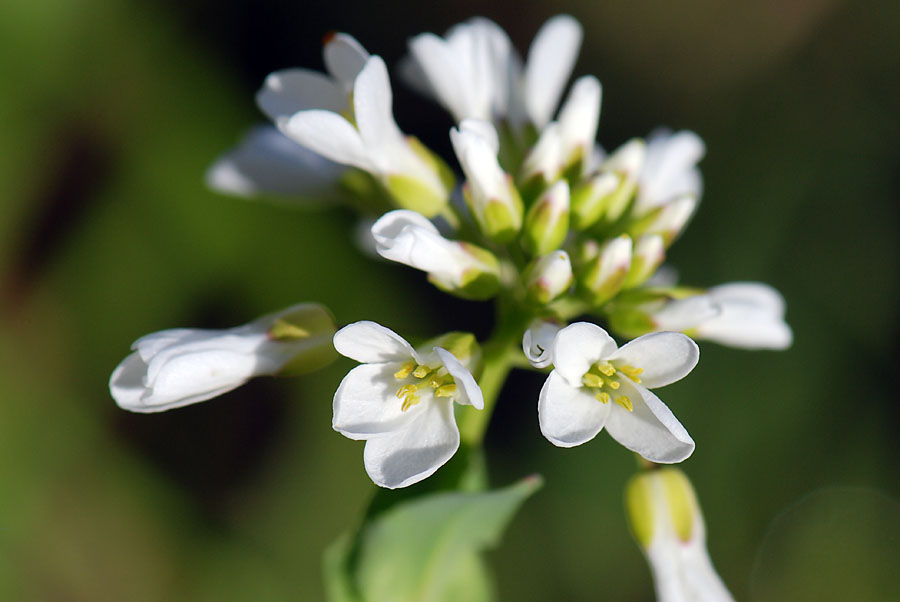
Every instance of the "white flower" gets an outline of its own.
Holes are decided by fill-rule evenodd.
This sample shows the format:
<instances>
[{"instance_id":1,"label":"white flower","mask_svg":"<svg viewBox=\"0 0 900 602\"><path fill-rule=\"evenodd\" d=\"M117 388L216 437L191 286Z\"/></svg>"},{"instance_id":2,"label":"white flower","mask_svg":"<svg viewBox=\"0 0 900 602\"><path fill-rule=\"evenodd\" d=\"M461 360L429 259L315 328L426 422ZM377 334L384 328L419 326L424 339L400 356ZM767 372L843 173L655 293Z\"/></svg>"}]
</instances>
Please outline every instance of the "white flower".
<instances>
[{"instance_id":1,"label":"white flower","mask_svg":"<svg viewBox=\"0 0 900 602\"><path fill-rule=\"evenodd\" d=\"M334 396L333 428L350 439L366 440L364 460L366 471L377 485L391 489L408 486L429 476L450 459L459 447L460 437L454 417L453 402L483 409L483 395L471 373L455 355L440 346L417 350L396 333L373 322L363 321L346 326L334 335L334 346L339 353L362 363L345 376Z\"/></svg>"},{"instance_id":2,"label":"white flower","mask_svg":"<svg viewBox=\"0 0 900 602\"><path fill-rule=\"evenodd\" d=\"M653 462L662 463L680 462L690 456L694 448L694 441L671 412L648 388L661 387L681 379L691 371L699 359L699 350L691 339L681 333L655 333L638 338L619 348L611 337L601 327L580 321L562 329L555 338L553 349L553 370L541 390L538 409L541 431L548 440L560 447L572 447L593 439L605 425L612 437L624 446Z\"/></svg>"},{"instance_id":3,"label":"white flower","mask_svg":"<svg viewBox=\"0 0 900 602\"><path fill-rule=\"evenodd\" d=\"M646 556L652 572L658 602L733 602L733 598L714 569L707 550L705 525L694 490L683 472L673 468L663 468L645 472L633 478L626 488L626 505L633 532Z\"/></svg>"},{"instance_id":4,"label":"white flower","mask_svg":"<svg viewBox=\"0 0 900 602\"><path fill-rule=\"evenodd\" d=\"M552 362L552 356L553 344L556 336L563 327L558 322L545 319L536 319L530 324L523 337L523 352L527 360L533 367L541 369L549 366Z\"/></svg>"},{"instance_id":5,"label":"white flower","mask_svg":"<svg viewBox=\"0 0 900 602\"><path fill-rule=\"evenodd\" d=\"M434 156L419 143L404 136L395 122L392 112L392 93L386 67L381 57L368 55L353 38L339 33L325 45L325 58L331 77L313 71L298 69L275 72L269 76L257 97L259 106L289 138L334 162L362 169L379 179L400 204L434 215L443 207L449 195L449 187Z\"/></svg>"},{"instance_id":6,"label":"white flower","mask_svg":"<svg viewBox=\"0 0 900 602\"><path fill-rule=\"evenodd\" d=\"M416 69L406 72L413 85L421 88L432 96L451 113L457 122L471 118L488 120L505 115L508 103L509 85L509 65L514 53L509 38L501 28L490 20L482 18L474 18L451 28L443 39L431 33L420 34L409 41L412 63Z\"/></svg>"},{"instance_id":7,"label":"white flower","mask_svg":"<svg viewBox=\"0 0 900 602\"><path fill-rule=\"evenodd\" d=\"M491 253L472 244L445 239L430 220L415 212L407 210L395 210L385 214L374 223L371 230L378 254L387 259L427 272L431 281L442 289L454 292L468 290L476 296L489 295L496 291L500 265Z\"/></svg>"},{"instance_id":8,"label":"white flower","mask_svg":"<svg viewBox=\"0 0 900 602\"><path fill-rule=\"evenodd\" d=\"M257 126L249 131L239 145L218 159L207 171L206 178L208 187L223 193L251 197L267 194L285 197L300 198L310 201L334 197L339 178L344 173L345 168L296 143L271 126Z\"/></svg>"},{"instance_id":9,"label":"white flower","mask_svg":"<svg viewBox=\"0 0 900 602\"><path fill-rule=\"evenodd\" d=\"M537 33L529 49L527 62L523 70L521 59L512 47L508 37L499 26L486 19L476 18L452 28L443 39L428 32L410 40L411 61L405 73L415 87L430 94L460 122L469 118L494 120L507 119L518 127L527 119L540 130L547 125L555 111L578 54L582 38L582 27L573 17L560 15L549 19Z\"/></svg>"},{"instance_id":10,"label":"white flower","mask_svg":"<svg viewBox=\"0 0 900 602\"><path fill-rule=\"evenodd\" d=\"M328 310L318 304L300 304L278 312L264 316L246 325L222 330L188 329L170 329L146 335L131 345L134 352L125 358L112 373L109 384L111 394L120 408L141 413L158 412L210 399L236 388L255 376L276 374L285 370L307 371L321 367L333 358L330 341L335 328Z\"/></svg>"},{"instance_id":11,"label":"white flower","mask_svg":"<svg viewBox=\"0 0 900 602\"><path fill-rule=\"evenodd\" d=\"M682 131L673 134L665 130L657 130L650 135L647 141L646 153L640 173L638 190L634 206L634 214L641 215L655 208L666 204L678 197L689 196L699 200L702 193L702 177L696 165L705 154L705 144L694 132Z\"/></svg>"}]
</instances>

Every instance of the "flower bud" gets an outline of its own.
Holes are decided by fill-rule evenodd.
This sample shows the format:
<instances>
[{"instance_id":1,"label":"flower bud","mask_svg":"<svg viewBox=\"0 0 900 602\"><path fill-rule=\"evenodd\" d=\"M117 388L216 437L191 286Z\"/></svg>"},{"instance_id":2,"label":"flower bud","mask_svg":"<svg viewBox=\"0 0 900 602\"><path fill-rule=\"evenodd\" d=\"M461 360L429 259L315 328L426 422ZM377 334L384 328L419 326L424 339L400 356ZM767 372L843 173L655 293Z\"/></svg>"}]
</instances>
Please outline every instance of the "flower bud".
<instances>
[{"instance_id":1,"label":"flower bud","mask_svg":"<svg viewBox=\"0 0 900 602\"><path fill-rule=\"evenodd\" d=\"M537 141L523 161L521 176L524 183L523 187L527 189L538 188L537 192L544 190L559 178L562 162L562 142L559 123L551 122L545 127Z\"/></svg>"},{"instance_id":2,"label":"flower bud","mask_svg":"<svg viewBox=\"0 0 900 602\"><path fill-rule=\"evenodd\" d=\"M559 247L565 239L568 232L569 222L569 187L565 180L560 180L548 189L535 203L529 210L526 216L522 239L522 243L525 249L533 255L544 255Z\"/></svg>"},{"instance_id":3,"label":"flower bud","mask_svg":"<svg viewBox=\"0 0 900 602\"><path fill-rule=\"evenodd\" d=\"M405 173L393 173L386 176L383 184L398 208L413 210L427 217L434 217L443 210L455 185L455 178L449 166L415 137L407 136L404 140L412 153L420 159L425 168L433 172L433 176L426 180Z\"/></svg>"},{"instance_id":4,"label":"flower bud","mask_svg":"<svg viewBox=\"0 0 900 602\"><path fill-rule=\"evenodd\" d=\"M552 350L555 337L564 325L552 320L544 319L536 319L530 324L523 337L523 351L528 361L533 367L541 369L551 365L552 361Z\"/></svg>"},{"instance_id":5,"label":"flower bud","mask_svg":"<svg viewBox=\"0 0 900 602\"><path fill-rule=\"evenodd\" d=\"M684 195L651 210L628 226L627 231L634 237L644 234L659 234L663 239L666 249L670 246L685 227L697 207L697 198L692 195Z\"/></svg>"},{"instance_id":6,"label":"flower bud","mask_svg":"<svg viewBox=\"0 0 900 602\"><path fill-rule=\"evenodd\" d=\"M511 177L502 170L498 160L499 142L496 132L490 123L477 120L464 120L458 129L453 127L450 133L452 145L467 179L463 191L467 204L483 232L490 238L504 243L514 240L521 228L524 209L521 199Z\"/></svg>"},{"instance_id":7,"label":"flower bud","mask_svg":"<svg viewBox=\"0 0 900 602\"><path fill-rule=\"evenodd\" d=\"M577 230L584 230L591 226L600 219L611 202L616 199L616 194L620 189L623 182L623 177L613 172L600 172L588 180L578 185L572 192L571 202L572 208L572 225Z\"/></svg>"},{"instance_id":8,"label":"flower bud","mask_svg":"<svg viewBox=\"0 0 900 602\"><path fill-rule=\"evenodd\" d=\"M158 412L210 399L236 388L254 376L306 372L324 367L336 357L331 341L335 328L332 317L326 308L317 304L300 304L276 313L267 315L243 326L222 330L172 329L149 334L137 340L132 347L133 351L112 373L109 384L111 394L120 408L141 413Z\"/></svg>"},{"instance_id":9,"label":"flower bud","mask_svg":"<svg viewBox=\"0 0 900 602\"><path fill-rule=\"evenodd\" d=\"M558 117L561 142L561 155L563 170L570 170L577 176L584 174L584 167L589 164L588 156L592 152L598 126L602 93L601 83L593 76L583 76L574 82L568 97L560 109Z\"/></svg>"},{"instance_id":10,"label":"flower bud","mask_svg":"<svg viewBox=\"0 0 900 602\"><path fill-rule=\"evenodd\" d=\"M595 307L604 303L616 295L622 287L630 270L632 259L632 240L626 235L622 235L606 242L598 248L596 255L587 261L579 272L579 283L583 291Z\"/></svg>"},{"instance_id":11,"label":"flower bud","mask_svg":"<svg viewBox=\"0 0 900 602\"><path fill-rule=\"evenodd\" d=\"M688 479L680 470L673 468L662 468L644 472L632 478L626 487L625 500L626 510L633 535L648 560L653 575L657 598L660 602L679 602L688 600L700 602L734 602L732 597L715 571L706 548L706 530L696 495Z\"/></svg>"},{"instance_id":12,"label":"flower bud","mask_svg":"<svg viewBox=\"0 0 900 602\"><path fill-rule=\"evenodd\" d=\"M605 222L611 223L617 220L629 206L635 192L640 171L643 164L646 150L644 142L639 139L632 139L617 149L601 166L601 171L611 171L619 175L621 180L617 189L604 204L605 208L603 216Z\"/></svg>"},{"instance_id":13,"label":"flower bud","mask_svg":"<svg viewBox=\"0 0 900 602\"><path fill-rule=\"evenodd\" d=\"M641 236L635 241L630 269L622 286L623 289L633 288L642 284L651 277L664 260L665 256L665 249L662 236L655 234Z\"/></svg>"},{"instance_id":14,"label":"flower bud","mask_svg":"<svg viewBox=\"0 0 900 602\"><path fill-rule=\"evenodd\" d=\"M573 280L572 268L568 254L564 251L559 250L535 259L525 271L524 279L529 298L540 304L547 304L567 291Z\"/></svg>"}]
</instances>

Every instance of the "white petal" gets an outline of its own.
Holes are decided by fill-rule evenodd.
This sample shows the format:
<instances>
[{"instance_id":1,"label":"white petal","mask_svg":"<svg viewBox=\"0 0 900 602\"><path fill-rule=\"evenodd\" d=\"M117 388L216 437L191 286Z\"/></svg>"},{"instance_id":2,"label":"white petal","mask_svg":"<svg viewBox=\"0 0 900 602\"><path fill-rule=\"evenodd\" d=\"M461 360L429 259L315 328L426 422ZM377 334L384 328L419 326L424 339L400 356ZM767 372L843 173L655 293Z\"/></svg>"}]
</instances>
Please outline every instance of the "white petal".
<instances>
[{"instance_id":1,"label":"white petal","mask_svg":"<svg viewBox=\"0 0 900 602\"><path fill-rule=\"evenodd\" d=\"M782 350L791 346L793 339L792 329L784 321L752 311L742 311L736 308L728 308L719 316L707 321L695 328L697 338L713 341L725 345L747 349L763 349Z\"/></svg>"},{"instance_id":2,"label":"white petal","mask_svg":"<svg viewBox=\"0 0 900 602\"><path fill-rule=\"evenodd\" d=\"M312 109L320 109L338 112L345 110L348 106L347 96L334 82L330 77L321 73L304 69L290 69L271 73L256 96L257 106L278 126L297 112Z\"/></svg>"},{"instance_id":3,"label":"white petal","mask_svg":"<svg viewBox=\"0 0 900 602\"><path fill-rule=\"evenodd\" d=\"M253 354L238 353L224 349L216 349L197 352L183 352L163 358L158 355L149 363L146 380L147 388L141 399L145 405L175 407L208 399L239 386L255 375L259 374L257 358Z\"/></svg>"},{"instance_id":4,"label":"white petal","mask_svg":"<svg viewBox=\"0 0 900 602\"><path fill-rule=\"evenodd\" d=\"M619 360L632 366L642 368L643 372L640 376L643 385L648 388L657 388L676 382L691 372L699 360L699 349L695 342L684 334L672 332L659 332L642 336L625 344L608 359Z\"/></svg>"},{"instance_id":5,"label":"white petal","mask_svg":"<svg viewBox=\"0 0 900 602\"><path fill-rule=\"evenodd\" d=\"M349 95L353 88L354 80L363 68L370 55L354 37L344 33L336 33L328 40L323 49L323 59L328 72L339 82L345 93Z\"/></svg>"},{"instance_id":6,"label":"white petal","mask_svg":"<svg viewBox=\"0 0 900 602\"><path fill-rule=\"evenodd\" d=\"M702 191L702 178L695 164L705 155L705 144L694 132L683 131L673 134L665 130L658 130L650 134L647 143L646 158L640 176L640 186L635 204L635 213L641 214L667 202L676 196L688 194L698 198Z\"/></svg>"},{"instance_id":7,"label":"white petal","mask_svg":"<svg viewBox=\"0 0 900 602\"><path fill-rule=\"evenodd\" d=\"M397 430L414 418L417 406L410 407L405 413L402 409L403 401L397 397L396 393L403 384L392 375L403 365L399 363L363 364L351 370L343 379L334 396L333 405L333 429L352 439L363 439Z\"/></svg>"},{"instance_id":8,"label":"white petal","mask_svg":"<svg viewBox=\"0 0 900 602\"><path fill-rule=\"evenodd\" d=\"M185 328L176 328L159 331L142 336L133 343L131 348L139 353L142 359L147 362L154 356L165 348L182 341L205 340L209 338L210 333L219 333L223 331L206 330Z\"/></svg>"},{"instance_id":9,"label":"white petal","mask_svg":"<svg viewBox=\"0 0 900 602\"><path fill-rule=\"evenodd\" d=\"M494 155L499 154L499 139L497 131L490 121L479 119L465 119L459 124L459 131L479 136L487 143Z\"/></svg>"},{"instance_id":10,"label":"white petal","mask_svg":"<svg viewBox=\"0 0 900 602\"><path fill-rule=\"evenodd\" d=\"M466 268L471 264L457 243L444 239L437 231L436 227L420 214L406 210L396 210L383 215L372 227L372 235L376 242L376 250L382 257L425 271L450 284L458 282Z\"/></svg>"},{"instance_id":11,"label":"white petal","mask_svg":"<svg viewBox=\"0 0 900 602\"><path fill-rule=\"evenodd\" d=\"M386 67L381 57L371 56L355 80L353 96L355 120L363 143L370 155L370 160L384 170L388 169L387 158L380 155L403 141L403 136L394 120L392 112L392 93Z\"/></svg>"},{"instance_id":12,"label":"white petal","mask_svg":"<svg viewBox=\"0 0 900 602\"><path fill-rule=\"evenodd\" d=\"M582 41L582 28L575 19L567 15L559 15L548 20L540 29L529 48L525 71L525 100L529 116L534 124L540 129L548 123L558 103L565 84L571 73Z\"/></svg>"},{"instance_id":13,"label":"white petal","mask_svg":"<svg viewBox=\"0 0 900 602\"><path fill-rule=\"evenodd\" d=\"M538 409L541 432L551 443L560 447L573 447L593 439L603 427L610 412L611 403L601 403L587 389L570 386L555 369L545 382L540 393Z\"/></svg>"},{"instance_id":14,"label":"white petal","mask_svg":"<svg viewBox=\"0 0 900 602\"><path fill-rule=\"evenodd\" d=\"M471 405L477 409L482 410L484 407L483 393L472 375L454 355L448 351L439 347L435 347L434 351L440 359L441 362L453 378L458 388L459 394L456 402L466 405Z\"/></svg>"},{"instance_id":15,"label":"white petal","mask_svg":"<svg viewBox=\"0 0 900 602\"><path fill-rule=\"evenodd\" d=\"M344 168L326 159L320 155L294 142L272 126L262 126L252 129L239 145L217 160L207 172L206 179L208 187L223 193L249 197L263 194L297 197L331 196L335 192L338 178L344 173Z\"/></svg>"},{"instance_id":16,"label":"white petal","mask_svg":"<svg viewBox=\"0 0 900 602\"><path fill-rule=\"evenodd\" d=\"M408 228L418 228L439 235L437 227L427 218L417 212L409 210L395 210L386 213L372 225L372 234L378 244L385 246L391 246L391 241Z\"/></svg>"},{"instance_id":17,"label":"white petal","mask_svg":"<svg viewBox=\"0 0 900 602\"><path fill-rule=\"evenodd\" d=\"M357 130L343 117L333 112L317 110L310 110L297 113L283 123L282 130L294 141L337 163L354 166L370 172L375 171L375 166Z\"/></svg>"},{"instance_id":18,"label":"white petal","mask_svg":"<svg viewBox=\"0 0 900 602\"><path fill-rule=\"evenodd\" d=\"M606 425L608 433L626 448L639 454L649 461L659 463L672 463L681 462L692 454L695 446L694 442L686 430L663 402L647 389L623 379L621 386L614 396L627 395L633 406L633 411L628 411L617 403L610 402L611 409Z\"/></svg>"},{"instance_id":19,"label":"white petal","mask_svg":"<svg viewBox=\"0 0 900 602\"><path fill-rule=\"evenodd\" d=\"M393 331L372 321L360 321L344 327L335 334L333 340L335 348L340 354L362 363L380 363L412 360L413 350L409 343L399 335Z\"/></svg>"},{"instance_id":20,"label":"white petal","mask_svg":"<svg viewBox=\"0 0 900 602\"><path fill-rule=\"evenodd\" d=\"M698 325L713 318L721 313L721 309L714 303L710 295L702 294L668 302L659 310L652 313L651 317L657 330L678 331L693 329Z\"/></svg>"},{"instance_id":21,"label":"white petal","mask_svg":"<svg viewBox=\"0 0 900 602\"><path fill-rule=\"evenodd\" d=\"M469 86L459 58L445 41L431 33L423 33L410 40L409 46L416 63L425 77L435 99L459 121L467 117L477 117L488 118L490 115L477 115L470 102L467 93Z\"/></svg>"},{"instance_id":22,"label":"white petal","mask_svg":"<svg viewBox=\"0 0 900 602\"><path fill-rule=\"evenodd\" d=\"M119 407L128 410L137 411L142 407L141 398L145 390L144 381L147 365L141 358L139 353L135 352L130 354L116 367L111 376L109 383L110 392Z\"/></svg>"},{"instance_id":23,"label":"white petal","mask_svg":"<svg viewBox=\"0 0 900 602\"><path fill-rule=\"evenodd\" d=\"M585 322L578 322L568 326L560 331L555 340L553 348L553 363L556 370L573 387L582 387L581 379L594 363L607 358L616 350L617 346L615 342L604 329L596 325Z\"/></svg>"},{"instance_id":24,"label":"white petal","mask_svg":"<svg viewBox=\"0 0 900 602\"><path fill-rule=\"evenodd\" d=\"M420 402L424 409L404 428L367 441L364 453L364 461L367 473L377 485L391 489L409 486L428 477L449 460L459 447L460 438L453 414L452 402L448 399L436 399Z\"/></svg>"},{"instance_id":25,"label":"white petal","mask_svg":"<svg viewBox=\"0 0 900 602\"><path fill-rule=\"evenodd\" d=\"M498 161L497 154L492 147L492 142L471 131L453 129L450 132L451 142L460 164L472 189L473 196L481 202L491 199L504 200L510 198L508 180Z\"/></svg>"},{"instance_id":26,"label":"white petal","mask_svg":"<svg viewBox=\"0 0 900 602\"><path fill-rule=\"evenodd\" d=\"M534 320L524 334L523 339L523 351L527 359L532 366L540 369L549 366L552 362L552 350L555 338L563 326L555 322L546 320Z\"/></svg>"},{"instance_id":27,"label":"white petal","mask_svg":"<svg viewBox=\"0 0 900 602\"><path fill-rule=\"evenodd\" d=\"M776 317L783 317L785 310L785 302L783 296L775 289L767 284L756 282L735 282L721 285L710 288L708 292L715 302L724 303L734 302L756 307Z\"/></svg>"},{"instance_id":28,"label":"white petal","mask_svg":"<svg viewBox=\"0 0 900 602\"><path fill-rule=\"evenodd\" d=\"M558 120L564 147L564 153L568 154L574 151L577 147L581 146L585 155L589 155L593 150L593 146L597 131L599 119L602 90L600 82L593 76L585 76L576 80L566 101L560 110Z\"/></svg>"}]
</instances>

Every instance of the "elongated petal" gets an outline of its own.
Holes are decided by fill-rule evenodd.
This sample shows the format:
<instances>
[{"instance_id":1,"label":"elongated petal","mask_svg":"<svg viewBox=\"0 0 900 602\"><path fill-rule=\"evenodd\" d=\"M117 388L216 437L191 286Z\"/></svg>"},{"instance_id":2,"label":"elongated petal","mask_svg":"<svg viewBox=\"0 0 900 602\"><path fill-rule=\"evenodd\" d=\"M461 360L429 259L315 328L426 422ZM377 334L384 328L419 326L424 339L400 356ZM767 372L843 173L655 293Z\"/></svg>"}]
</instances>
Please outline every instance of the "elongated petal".
<instances>
[{"instance_id":1,"label":"elongated petal","mask_svg":"<svg viewBox=\"0 0 900 602\"><path fill-rule=\"evenodd\" d=\"M376 242L376 250L382 257L426 272L449 283L458 283L467 267L471 266L471 261L465 261L464 253L460 251L458 243L446 240L437 231L436 227L420 214L406 210L396 210L383 215L372 227L372 235Z\"/></svg>"},{"instance_id":2,"label":"elongated petal","mask_svg":"<svg viewBox=\"0 0 900 602\"><path fill-rule=\"evenodd\" d=\"M484 407L483 393L472 375L454 355L448 351L439 347L435 347L434 351L440 359L442 363L453 378L458 388L459 393L456 401L461 404L470 405L481 411Z\"/></svg>"},{"instance_id":3,"label":"elongated petal","mask_svg":"<svg viewBox=\"0 0 900 602\"><path fill-rule=\"evenodd\" d=\"M595 362L608 357L616 350L617 346L615 342L604 329L596 325L585 322L578 322L568 326L560 331L556 337L553 349L553 363L556 370L573 387L580 387L582 377Z\"/></svg>"},{"instance_id":4,"label":"elongated petal","mask_svg":"<svg viewBox=\"0 0 900 602\"><path fill-rule=\"evenodd\" d=\"M721 309L713 301L711 295L701 294L669 302L661 309L651 314L655 326L658 330L679 331L691 329L702 323L715 317L721 313Z\"/></svg>"},{"instance_id":5,"label":"elongated petal","mask_svg":"<svg viewBox=\"0 0 900 602\"><path fill-rule=\"evenodd\" d=\"M738 303L757 308L779 318L785 314L785 302L783 296L774 288L766 284L758 282L733 282L710 288L708 292L716 303Z\"/></svg>"},{"instance_id":6,"label":"elongated petal","mask_svg":"<svg viewBox=\"0 0 900 602\"><path fill-rule=\"evenodd\" d=\"M337 112L345 110L348 106L347 96L335 83L331 78L324 74L306 69L289 69L270 73L255 98L259 107L276 125L280 125L297 112L306 110L319 109Z\"/></svg>"},{"instance_id":7,"label":"elongated petal","mask_svg":"<svg viewBox=\"0 0 900 602\"><path fill-rule=\"evenodd\" d=\"M639 454L649 461L659 463L673 463L680 462L692 455L695 445L693 440L682 425L663 402L650 391L642 386L628 382L624 378L616 396L626 395L634 408L631 412L614 402L610 402L611 409L606 425L610 435L626 448Z\"/></svg>"},{"instance_id":8,"label":"elongated petal","mask_svg":"<svg viewBox=\"0 0 900 602\"><path fill-rule=\"evenodd\" d=\"M490 117L486 115L478 115L470 103L467 92L468 84L457 56L446 42L434 34L423 33L410 40L409 47L416 63L425 77L428 85L437 101L458 121L468 117Z\"/></svg>"},{"instance_id":9,"label":"elongated petal","mask_svg":"<svg viewBox=\"0 0 900 602\"><path fill-rule=\"evenodd\" d=\"M793 334L790 326L783 321L766 315L761 315L757 312L730 307L720 315L703 323L694 330L698 338L712 341L729 346L747 349L763 349L782 350L791 346L793 339Z\"/></svg>"},{"instance_id":10,"label":"elongated petal","mask_svg":"<svg viewBox=\"0 0 900 602\"><path fill-rule=\"evenodd\" d=\"M566 154L571 152L581 145L585 156L592 152L599 121L602 88L598 79L593 76L585 76L576 80L566 101L560 110L558 120Z\"/></svg>"},{"instance_id":11,"label":"elongated petal","mask_svg":"<svg viewBox=\"0 0 900 602\"><path fill-rule=\"evenodd\" d=\"M611 403L601 403L587 389L570 386L555 369L545 382L540 393L538 409L541 432L551 443L560 447L573 447L584 443L594 438L604 426L610 413Z\"/></svg>"},{"instance_id":12,"label":"elongated petal","mask_svg":"<svg viewBox=\"0 0 900 602\"><path fill-rule=\"evenodd\" d=\"M332 196L336 190L337 182L345 168L294 142L272 126L261 126L251 130L238 146L217 160L207 172L206 179L208 187L223 193L249 197L265 194L294 197L304 197L310 200L314 197Z\"/></svg>"},{"instance_id":13,"label":"elongated petal","mask_svg":"<svg viewBox=\"0 0 900 602\"><path fill-rule=\"evenodd\" d=\"M311 110L298 112L285 122L282 129L291 139L328 159L341 164L354 166L370 172L375 171L375 166L356 129L343 117L333 112L318 110Z\"/></svg>"},{"instance_id":14,"label":"elongated petal","mask_svg":"<svg viewBox=\"0 0 900 602\"><path fill-rule=\"evenodd\" d=\"M352 91L354 80L364 67L370 55L356 39L346 33L336 33L328 40L323 49L323 57L327 70L339 83L347 95Z\"/></svg>"},{"instance_id":15,"label":"elongated petal","mask_svg":"<svg viewBox=\"0 0 900 602\"><path fill-rule=\"evenodd\" d=\"M481 137L488 145L494 155L499 152L499 139L497 131L491 122L483 119L465 119L460 123L459 128L460 132L470 133Z\"/></svg>"},{"instance_id":16,"label":"elongated petal","mask_svg":"<svg viewBox=\"0 0 900 602\"><path fill-rule=\"evenodd\" d=\"M546 320L534 320L524 334L523 339L523 351L530 364L536 368L545 368L553 362L552 350L556 336L562 328L560 324Z\"/></svg>"},{"instance_id":17,"label":"elongated petal","mask_svg":"<svg viewBox=\"0 0 900 602\"><path fill-rule=\"evenodd\" d=\"M525 99L529 116L534 124L540 129L548 123L558 103L564 87L572 71L582 40L582 28L575 19L567 15L559 15L548 20L541 28L529 48L525 71Z\"/></svg>"},{"instance_id":18,"label":"elongated petal","mask_svg":"<svg viewBox=\"0 0 900 602\"><path fill-rule=\"evenodd\" d=\"M657 388L676 382L691 372L699 360L699 348L693 340L684 334L672 332L659 332L642 336L624 345L615 352L609 359L618 360L633 366L642 368L643 372L640 376L643 385L648 388Z\"/></svg>"},{"instance_id":19,"label":"elongated petal","mask_svg":"<svg viewBox=\"0 0 900 602\"><path fill-rule=\"evenodd\" d=\"M394 431L413 419L418 410L416 405L403 412L402 407L403 403L396 394L402 383L392 375L403 365L399 363L363 364L352 369L343 379L334 396L333 405L333 429L352 439L366 439L375 435L380 435Z\"/></svg>"},{"instance_id":20,"label":"elongated petal","mask_svg":"<svg viewBox=\"0 0 900 602\"><path fill-rule=\"evenodd\" d=\"M359 133L364 145L370 154L370 159L382 169L388 169L387 158L379 156L382 150L391 148L404 139L394 120L392 110L392 94L387 69L381 57L373 56L368 59L365 66L356 78L353 91L354 114Z\"/></svg>"},{"instance_id":21,"label":"elongated petal","mask_svg":"<svg viewBox=\"0 0 900 602\"><path fill-rule=\"evenodd\" d=\"M372 321L360 321L344 327L335 334L333 340L335 348L340 354L362 363L379 363L407 361L413 357L413 349L406 340L393 331Z\"/></svg>"},{"instance_id":22,"label":"elongated petal","mask_svg":"<svg viewBox=\"0 0 900 602\"><path fill-rule=\"evenodd\" d=\"M428 477L449 460L459 447L460 438L453 414L452 402L448 399L436 399L423 402L422 412L404 428L367 441L364 453L364 463L368 474L377 485L391 489L409 486Z\"/></svg>"}]
</instances>

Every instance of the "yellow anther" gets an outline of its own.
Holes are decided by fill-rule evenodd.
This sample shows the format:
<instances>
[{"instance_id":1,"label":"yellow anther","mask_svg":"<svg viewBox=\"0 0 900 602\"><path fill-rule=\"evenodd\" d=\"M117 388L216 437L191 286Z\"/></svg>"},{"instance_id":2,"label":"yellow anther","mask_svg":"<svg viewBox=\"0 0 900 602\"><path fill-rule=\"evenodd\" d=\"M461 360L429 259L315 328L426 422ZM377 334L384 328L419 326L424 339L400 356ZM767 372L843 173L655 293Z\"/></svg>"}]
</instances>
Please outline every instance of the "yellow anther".
<instances>
[{"instance_id":1,"label":"yellow anther","mask_svg":"<svg viewBox=\"0 0 900 602\"><path fill-rule=\"evenodd\" d=\"M410 407L419 403L420 399L418 395L414 393L411 393L405 398L401 407L401 411L406 411Z\"/></svg>"},{"instance_id":2,"label":"yellow anther","mask_svg":"<svg viewBox=\"0 0 900 602\"><path fill-rule=\"evenodd\" d=\"M417 378L423 378L428 375L432 371L428 366L418 365L413 372L413 376Z\"/></svg>"},{"instance_id":3,"label":"yellow anther","mask_svg":"<svg viewBox=\"0 0 900 602\"><path fill-rule=\"evenodd\" d=\"M583 375L582 381L585 386L593 388L599 388L603 386L603 381L600 376L589 372Z\"/></svg>"},{"instance_id":4,"label":"yellow anther","mask_svg":"<svg viewBox=\"0 0 900 602\"><path fill-rule=\"evenodd\" d=\"M639 376L644 370L640 368L628 365L624 365L618 369L625 374L628 378L637 383L641 383L642 382Z\"/></svg>"},{"instance_id":5,"label":"yellow anther","mask_svg":"<svg viewBox=\"0 0 900 602\"><path fill-rule=\"evenodd\" d=\"M604 383L614 390L618 390L620 386L620 383L616 380L614 380L610 378L604 378Z\"/></svg>"},{"instance_id":6,"label":"yellow anther","mask_svg":"<svg viewBox=\"0 0 900 602\"><path fill-rule=\"evenodd\" d=\"M404 363L400 369L394 373L394 377L399 380L407 378L412 372L416 365L414 361L409 361Z\"/></svg>"},{"instance_id":7,"label":"yellow anther","mask_svg":"<svg viewBox=\"0 0 900 602\"><path fill-rule=\"evenodd\" d=\"M630 399L626 396L619 396L615 398L615 402L630 412L633 411L633 405Z\"/></svg>"},{"instance_id":8,"label":"yellow anther","mask_svg":"<svg viewBox=\"0 0 900 602\"><path fill-rule=\"evenodd\" d=\"M595 398L600 402L605 404L610 402L610 396L607 392L603 391L600 391L595 394Z\"/></svg>"},{"instance_id":9,"label":"yellow anther","mask_svg":"<svg viewBox=\"0 0 900 602\"><path fill-rule=\"evenodd\" d=\"M454 384L448 384L444 385L437 389L436 394L437 397L449 397L453 395L457 392L457 386Z\"/></svg>"},{"instance_id":10,"label":"yellow anther","mask_svg":"<svg viewBox=\"0 0 900 602\"><path fill-rule=\"evenodd\" d=\"M616 374L616 368L609 362L605 362L607 361L596 364L597 370L605 376L610 377Z\"/></svg>"},{"instance_id":11,"label":"yellow anther","mask_svg":"<svg viewBox=\"0 0 900 602\"><path fill-rule=\"evenodd\" d=\"M399 388L396 394L397 397L401 399L408 397L412 395L415 395L418 390L418 386L414 384L408 384Z\"/></svg>"}]
</instances>

